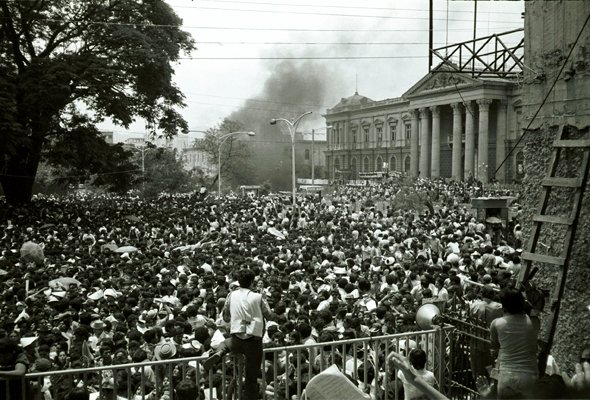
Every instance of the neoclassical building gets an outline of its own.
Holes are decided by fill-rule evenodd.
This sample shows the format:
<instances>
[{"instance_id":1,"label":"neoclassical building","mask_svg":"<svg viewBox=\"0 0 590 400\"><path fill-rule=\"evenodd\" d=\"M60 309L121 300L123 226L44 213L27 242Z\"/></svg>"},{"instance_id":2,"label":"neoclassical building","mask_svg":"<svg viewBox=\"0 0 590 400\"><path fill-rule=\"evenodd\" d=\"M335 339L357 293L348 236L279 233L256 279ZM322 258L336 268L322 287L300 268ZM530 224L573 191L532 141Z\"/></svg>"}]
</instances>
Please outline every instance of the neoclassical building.
<instances>
[{"instance_id":1,"label":"neoclassical building","mask_svg":"<svg viewBox=\"0 0 590 400\"><path fill-rule=\"evenodd\" d=\"M460 180L474 177L485 183L494 178L501 182L518 182L522 176L522 152L514 148L521 133L521 112L520 89L516 81L497 78L472 78L470 74L452 73L441 70L426 75L400 97L376 101L356 93L348 98L344 98L324 115L328 127L326 159L327 169L331 179L357 179L362 172L397 171L416 176L435 178L442 177Z\"/></svg>"}]
</instances>

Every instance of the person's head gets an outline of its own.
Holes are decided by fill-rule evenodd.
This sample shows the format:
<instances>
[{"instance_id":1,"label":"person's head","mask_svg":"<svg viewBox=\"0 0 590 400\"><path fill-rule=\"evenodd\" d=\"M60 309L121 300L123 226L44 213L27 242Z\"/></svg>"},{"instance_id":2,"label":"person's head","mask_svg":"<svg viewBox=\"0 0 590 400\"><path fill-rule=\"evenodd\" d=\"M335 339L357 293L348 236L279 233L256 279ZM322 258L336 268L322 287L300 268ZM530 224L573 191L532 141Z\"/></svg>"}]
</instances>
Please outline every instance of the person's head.
<instances>
[{"instance_id":1,"label":"person's head","mask_svg":"<svg viewBox=\"0 0 590 400\"><path fill-rule=\"evenodd\" d=\"M426 354L423 350L419 349L412 349L409 354L409 361L412 366L417 370L421 370L425 368L427 359Z\"/></svg>"},{"instance_id":2,"label":"person's head","mask_svg":"<svg viewBox=\"0 0 590 400\"><path fill-rule=\"evenodd\" d=\"M178 383L175 388L175 399L182 400L199 400L200 398L199 393L199 389L195 383L191 380L185 379Z\"/></svg>"},{"instance_id":3,"label":"person's head","mask_svg":"<svg viewBox=\"0 0 590 400\"><path fill-rule=\"evenodd\" d=\"M69 393L65 396L65 400L89 400L90 396L90 395L86 388L80 388L76 387L76 388L71 389Z\"/></svg>"},{"instance_id":4,"label":"person's head","mask_svg":"<svg viewBox=\"0 0 590 400\"><path fill-rule=\"evenodd\" d=\"M14 367L17 357L17 356L20 351L18 342L9 337L0 339L0 365L9 366Z\"/></svg>"},{"instance_id":5,"label":"person's head","mask_svg":"<svg viewBox=\"0 0 590 400\"><path fill-rule=\"evenodd\" d=\"M590 363L590 346L588 346L584 348L580 354L580 358L579 362L582 363L586 362Z\"/></svg>"},{"instance_id":6,"label":"person's head","mask_svg":"<svg viewBox=\"0 0 590 400\"><path fill-rule=\"evenodd\" d=\"M512 288L508 287L503 290L500 295L501 303L505 312L512 314L521 314L525 312L525 300L523 294L519 290Z\"/></svg>"},{"instance_id":7,"label":"person's head","mask_svg":"<svg viewBox=\"0 0 590 400\"><path fill-rule=\"evenodd\" d=\"M492 299L496 296L495 295L493 288L490 286L483 286L481 292L481 297L484 299Z\"/></svg>"},{"instance_id":8,"label":"person's head","mask_svg":"<svg viewBox=\"0 0 590 400\"><path fill-rule=\"evenodd\" d=\"M245 288L250 288L255 278L255 276L254 272L248 269L243 269L237 272L237 279L240 285L240 287Z\"/></svg>"}]
</instances>

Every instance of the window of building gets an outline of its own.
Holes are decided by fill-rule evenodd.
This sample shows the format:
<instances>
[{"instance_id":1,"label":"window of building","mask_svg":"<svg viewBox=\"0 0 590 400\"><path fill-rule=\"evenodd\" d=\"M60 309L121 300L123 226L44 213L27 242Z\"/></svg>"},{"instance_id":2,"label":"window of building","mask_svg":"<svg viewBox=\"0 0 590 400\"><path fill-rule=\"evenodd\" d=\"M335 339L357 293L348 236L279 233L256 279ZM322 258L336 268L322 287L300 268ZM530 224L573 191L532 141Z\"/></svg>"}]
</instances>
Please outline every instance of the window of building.
<instances>
[{"instance_id":1,"label":"window of building","mask_svg":"<svg viewBox=\"0 0 590 400\"><path fill-rule=\"evenodd\" d=\"M396 125L392 124L391 126L390 124L390 140L391 142L395 142L396 140Z\"/></svg>"},{"instance_id":2,"label":"window of building","mask_svg":"<svg viewBox=\"0 0 590 400\"><path fill-rule=\"evenodd\" d=\"M389 170L394 171L396 171L396 159L393 155L391 158L390 156L389 166Z\"/></svg>"},{"instance_id":3,"label":"window of building","mask_svg":"<svg viewBox=\"0 0 590 400\"><path fill-rule=\"evenodd\" d=\"M353 143L357 143L357 131L358 130L354 129L352 131L352 141Z\"/></svg>"},{"instance_id":4,"label":"window of building","mask_svg":"<svg viewBox=\"0 0 590 400\"><path fill-rule=\"evenodd\" d=\"M407 139L407 140L411 139L411 132L412 128L411 123L407 123L406 125L405 123L405 139Z\"/></svg>"},{"instance_id":5,"label":"window of building","mask_svg":"<svg viewBox=\"0 0 590 400\"><path fill-rule=\"evenodd\" d=\"M367 143L369 142L369 126L365 126L363 127L364 135L364 142Z\"/></svg>"},{"instance_id":6,"label":"window of building","mask_svg":"<svg viewBox=\"0 0 590 400\"><path fill-rule=\"evenodd\" d=\"M310 151L309 149L305 149L305 154L304 156L305 160L309 160L310 158Z\"/></svg>"},{"instance_id":7,"label":"window of building","mask_svg":"<svg viewBox=\"0 0 590 400\"><path fill-rule=\"evenodd\" d=\"M377 128L376 126L377 142L378 144L382 143L383 139L383 130L382 126L378 126Z\"/></svg>"}]
</instances>

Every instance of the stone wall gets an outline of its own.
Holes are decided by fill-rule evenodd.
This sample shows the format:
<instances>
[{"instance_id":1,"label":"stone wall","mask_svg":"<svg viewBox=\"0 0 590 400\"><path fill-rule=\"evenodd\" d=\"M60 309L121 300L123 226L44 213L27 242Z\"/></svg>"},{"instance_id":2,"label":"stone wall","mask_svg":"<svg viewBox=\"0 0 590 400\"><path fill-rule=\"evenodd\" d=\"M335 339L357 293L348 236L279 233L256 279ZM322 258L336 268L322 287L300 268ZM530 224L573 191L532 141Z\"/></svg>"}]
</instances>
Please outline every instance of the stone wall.
<instances>
[{"instance_id":1,"label":"stone wall","mask_svg":"<svg viewBox=\"0 0 590 400\"><path fill-rule=\"evenodd\" d=\"M583 348L590 346L590 251L590 185L587 185L584 195L570 265L555 338L552 353L561 368L571 373L573 366ZM532 215L539 213L539 202L544 190L540 182L547 174L552 151L552 143L556 136L557 126L542 125L537 131L529 132L525 138L525 169L526 173L523 184L522 199L524 210L522 221L525 239L529 237L532 227ZM548 228L542 230L536 252L559 256L563 248L565 229L553 224L542 224ZM571 209L574 200L570 190L554 190L554 194L550 197L548 214L566 216ZM580 172L581 150L569 150L560 161L557 176L577 176ZM538 286L553 290L559 272L558 267L543 265L534 280ZM580 130L571 126L568 130L571 138L590 136L588 127ZM549 299L547 299L546 312L550 309Z\"/></svg>"}]
</instances>

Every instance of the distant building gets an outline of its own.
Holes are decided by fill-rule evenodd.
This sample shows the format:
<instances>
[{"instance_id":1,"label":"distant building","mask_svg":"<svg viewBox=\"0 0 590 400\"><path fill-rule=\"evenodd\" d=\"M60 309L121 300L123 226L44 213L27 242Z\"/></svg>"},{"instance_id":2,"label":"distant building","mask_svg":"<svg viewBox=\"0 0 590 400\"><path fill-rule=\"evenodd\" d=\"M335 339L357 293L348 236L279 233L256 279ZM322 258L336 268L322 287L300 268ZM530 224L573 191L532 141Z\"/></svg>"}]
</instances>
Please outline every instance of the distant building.
<instances>
[{"instance_id":1,"label":"distant building","mask_svg":"<svg viewBox=\"0 0 590 400\"><path fill-rule=\"evenodd\" d=\"M494 178L501 182L510 182L522 179L522 152L515 152L494 175L496 168L501 164L509 150L521 134L520 88L516 81L496 78L473 78L467 74L444 72L428 73L400 97L375 101L357 93L343 100L325 113L326 123L333 128L328 130L326 160L330 179L357 179L360 173L395 171L406 173L414 177L466 179L473 177L485 183Z\"/></svg>"},{"instance_id":2,"label":"distant building","mask_svg":"<svg viewBox=\"0 0 590 400\"><path fill-rule=\"evenodd\" d=\"M328 148L327 143L324 136L308 134L296 133L295 140L296 163L297 177L300 178L312 178L312 160L314 165L314 177L318 179L325 178L326 165L324 153Z\"/></svg>"},{"instance_id":3,"label":"distant building","mask_svg":"<svg viewBox=\"0 0 590 400\"><path fill-rule=\"evenodd\" d=\"M100 133L104 139L107 144L114 144L114 132L110 131L101 131Z\"/></svg>"},{"instance_id":4,"label":"distant building","mask_svg":"<svg viewBox=\"0 0 590 400\"><path fill-rule=\"evenodd\" d=\"M217 174L216 165L209 163L209 156L206 152L195 147L194 142L192 147L183 148L180 152L184 167L187 170L199 169L205 172L206 175L211 176Z\"/></svg>"},{"instance_id":5,"label":"distant building","mask_svg":"<svg viewBox=\"0 0 590 400\"><path fill-rule=\"evenodd\" d=\"M125 139L123 146L125 148L137 148L144 147L146 143L145 139L141 137L131 137L133 138L129 138Z\"/></svg>"}]
</instances>

